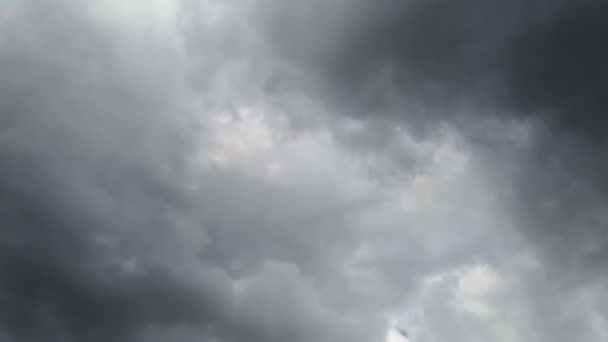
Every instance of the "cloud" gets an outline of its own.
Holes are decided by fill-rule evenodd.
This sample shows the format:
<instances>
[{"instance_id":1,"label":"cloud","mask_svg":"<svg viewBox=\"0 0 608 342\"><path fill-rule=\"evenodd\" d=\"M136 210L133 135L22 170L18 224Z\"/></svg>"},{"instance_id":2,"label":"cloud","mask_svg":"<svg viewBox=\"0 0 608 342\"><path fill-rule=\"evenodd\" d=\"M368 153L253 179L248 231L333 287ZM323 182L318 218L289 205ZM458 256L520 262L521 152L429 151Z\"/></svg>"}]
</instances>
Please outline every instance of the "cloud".
<instances>
[{"instance_id":1,"label":"cloud","mask_svg":"<svg viewBox=\"0 0 608 342\"><path fill-rule=\"evenodd\" d=\"M605 185L605 159L601 156L607 142L602 135L606 105L603 94L607 78L603 61L607 55L604 44L606 7L602 1L545 1L532 4L515 1L403 1L357 2L320 0L308 3L264 1L261 12L267 14L261 25L278 53L305 69L320 76L328 86L327 100L347 108L339 114L362 121L404 127L419 137L433 136L444 125L455 128L472 149L473 158L492 180L493 191L510 212L509 218L542 266L545 277L532 279L524 287L533 292L527 299L541 317L566 325L577 319L567 316L548 316L547 300L564 308L569 293L604 284L602 277L606 245L604 212L606 208ZM560 340L565 332L553 327L560 333L539 334L537 338ZM378 150L378 145L362 136L355 140ZM384 139L396 136L394 132L384 129ZM574 335L591 328L579 328Z\"/></svg>"},{"instance_id":2,"label":"cloud","mask_svg":"<svg viewBox=\"0 0 608 342\"><path fill-rule=\"evenodd\" d=\"M606 333L603 229L605 206L601 126L604 47L600 43L605 5L595 1L542 3L462 1L276 1L272 0L214 1L81 1L53 0L38 4L8 2L0 23L0 67L6 80L0 87L0 339L10 341L286 341L383 341L402 320L413 341L521 341L600 340Z\"/></svg>"},{"instance_id":3,"label":"cloud","mask_svg":"<svg viewBox=\"0 0 608 342\"><path fill-rule=\"evenodd\" d=\"M2 214L2 225L0 262L2 266L0 329L7 340L36 341L43 339L88 341L107 340L130 341L220 339L224 341L261 340L367 340L382 332L382 318L365 312L340 312L323 302L313 281L332 273L354 243L350 231L339 221L375 191L347 168L349 164L339 151L329 149L323 156L329 168L309 172L298 169L310 164L316 150L322 152L323 137L296 138L285 150L265 151L266 144L239 147L235 131L238 122L225 128L213 126L236 106L251 106L244 90L222 88L242 73L229 45L218 59L204 59L218 47L192 46L191 28L211 42L224 43L217 35L229 34L231 9L212 25L227 26L218 32L196 28L204 17L190 18L184 32L177 26L180 18L155 17L159 12L142 3L127 4L54 1L42 4L11 4L2 25L7 28L1 64L10 80L2 86ZM273 158L282 174L276 181L258 173ZM250 122L244 121L246 130L254 128ZM329 167L339 167L341 175Z\"/></svg>"}]
</instances>

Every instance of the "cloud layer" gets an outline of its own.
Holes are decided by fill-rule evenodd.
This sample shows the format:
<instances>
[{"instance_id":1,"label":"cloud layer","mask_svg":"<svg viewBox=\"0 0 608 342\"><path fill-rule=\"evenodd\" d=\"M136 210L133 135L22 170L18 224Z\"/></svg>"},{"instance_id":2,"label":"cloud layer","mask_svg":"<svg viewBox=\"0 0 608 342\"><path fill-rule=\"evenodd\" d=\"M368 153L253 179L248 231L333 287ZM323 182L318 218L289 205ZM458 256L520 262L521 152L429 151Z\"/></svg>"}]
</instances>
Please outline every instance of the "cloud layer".
<instances>
[{"instance_id":1,"label":"cloud layer","mask_svg":"<svg viewBox=\"0 0 608 342\"><path fill-rule=\"evenodd\" d=\"M411 341L597 341L608 335L605 269L607 240L604 118L607 50L604 43L608 7L601 1L418 1L275 0L92 1L55 0L37 3L5 1L0 19L0 67L5 80L0 86L0 341L381 341L404 340L395 331L406 330Z\"/></svg>"}]
</instances>

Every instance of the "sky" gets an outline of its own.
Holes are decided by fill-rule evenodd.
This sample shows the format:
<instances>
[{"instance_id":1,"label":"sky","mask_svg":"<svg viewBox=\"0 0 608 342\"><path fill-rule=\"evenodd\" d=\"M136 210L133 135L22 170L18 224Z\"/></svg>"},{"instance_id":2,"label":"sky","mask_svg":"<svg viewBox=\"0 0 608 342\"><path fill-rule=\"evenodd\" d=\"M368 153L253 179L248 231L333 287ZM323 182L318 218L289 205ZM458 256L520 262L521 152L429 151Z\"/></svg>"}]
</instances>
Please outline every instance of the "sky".
<instances>
[{"instance_id":1,"label":"sky","mask_svg":"<svg viewBox=\"0 0 608 342\"><path fill-rule=\"evenodd\" d=\"M605 114L608 110L608 3L601 0L88 0L0 1L0 324L0 342L157 342L543 342L599 341L608 339L608 164Z\"/></svg>"}]
</instances>

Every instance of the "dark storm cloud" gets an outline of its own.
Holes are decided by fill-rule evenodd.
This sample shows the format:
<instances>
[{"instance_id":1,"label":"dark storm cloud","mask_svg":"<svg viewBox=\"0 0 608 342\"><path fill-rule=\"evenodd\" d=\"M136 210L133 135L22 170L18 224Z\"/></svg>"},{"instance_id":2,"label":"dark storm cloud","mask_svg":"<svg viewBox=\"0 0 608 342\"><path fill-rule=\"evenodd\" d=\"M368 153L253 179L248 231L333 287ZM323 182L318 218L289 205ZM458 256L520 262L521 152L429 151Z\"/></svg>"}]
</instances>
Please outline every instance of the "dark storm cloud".
<instances>
[{"instance_id":1,"label":"dark storm cloud","mask_svg":"<svg viewBox=\"0 0 608 342\"><path fill-rule=\"evenodd\" d=\"M312 71L320 74L332 85L334 98L348 98L354 109L347 115L361 115L367 121L383 115L406 122L419 128L428 127L429 122L449 121L472 139L475 148L498 148L496 140L501 132L472 129L487 120L519 120L531 126L533 146L530 150L502 165L511 170L518 169L519 194L516 201L521 215L526 217L525 230L536 233L542 231L538 240L563 239L563 249L568 250L567 242L579 229L603 242L604 219L591 219L593 208L605 206L606 161L602 154L606 143L604 114L608 108L605 95L608 78L607 63L608 7L604 1L542 1L534 2L512 1L319 1L309 3L264 1L269 8L261 11L268 34L278 51ZM547 216L537 209L542 197L553 200L560 209ZM402 102L391 102L396 93L402 98ZM412 103L423 104L427 109L418 110ZM508 163L522 163L516 168ZM597 246L599 255L605 247ZM382 81L383 86L372 86ZM495 166L502 162L494 159Z\"/></svg>"},{"instance_id":2,"label":"dark storm cloud","mask_svg":"<svg viewBox=\"0 0 608 342\"><path fill-rule=\"evenodd\" d=\"M537 276L523 279L527 308L542 318L534 318L541 330L534 333L540 340L565 340L592 330L589 319L575 319L568 314L550 315L552 311L567 311L569 299L594 286L604 289L608 250L608 220L605 213L608 208L608 160L605 155L608 104L605 92L608 87L608 4L603 1L588 0L580 1L327 1L319 0L305 3L293 1L263 1L268 7L262 10L263 26L277 51L322 78L331 90L330 101L341 103L346 114L369 122L392 120L394 124L409 126L427 136L436 131L437 123L443 122L458 128L495 182L495 191L509 202L513 217L527 244L538 256L542 266ZM526 133L516 138L508 128L519 125ZM565 331L555 326L572 322L572 329ZM588 291L588 296L600 296L601 292ZM355 136L356 143L365 143L365 139ZM492 264L499 268L503 260Z\"/></svg>"},{"instance_id":3,"label":"dark storm cloud","mask_svg":"<svg viewBox=\"0 0 608 342\"><path fill-rule=\"evenodd\" d=\"M260 11L271 39L281 52L307 67L328 77L337 87L351 89L367 85L366 80L386 69L394 82L403 87L403 95L414 99L429 91L433 101L440 101L444 98L472 94L498 97L493 99L521 105L528 109L565 109L569 106L601 105L599 92L606 79L603 58L606 53L604 38L607 29L605 22L606 5L601 1L544 1L531 3L519 1L480 1L474 0L452 1L328 1L318 0L309 3L262 1L268 7ZM483 94L494 91L498 94Z\"/></svg>"}]
</instances>

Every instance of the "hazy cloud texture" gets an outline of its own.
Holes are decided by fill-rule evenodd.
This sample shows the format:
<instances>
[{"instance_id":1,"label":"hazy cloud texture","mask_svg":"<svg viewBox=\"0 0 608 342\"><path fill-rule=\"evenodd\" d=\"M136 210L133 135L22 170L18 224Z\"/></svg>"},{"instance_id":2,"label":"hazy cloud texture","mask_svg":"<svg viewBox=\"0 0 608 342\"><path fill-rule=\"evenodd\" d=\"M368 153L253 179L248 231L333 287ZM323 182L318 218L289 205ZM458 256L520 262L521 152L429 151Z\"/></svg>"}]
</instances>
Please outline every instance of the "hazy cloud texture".
<instances>
[{"instance_id":1,"label":"hazy cloud texture","mask_svg":"<svg viewBox=\"0 0 608 342\"><path fill-rule=\"evenodd\" d=\"M606 263L608 239L605 118L606 109L608 5L596 0L571 1L317 0L48 1L32 2L5 0L0 18L0 256L0 341L260 341L395 342L408 340L395 331L406 330L412 342L487 341L600 341L608 335Z\"/></svg>"}]
</instances>

